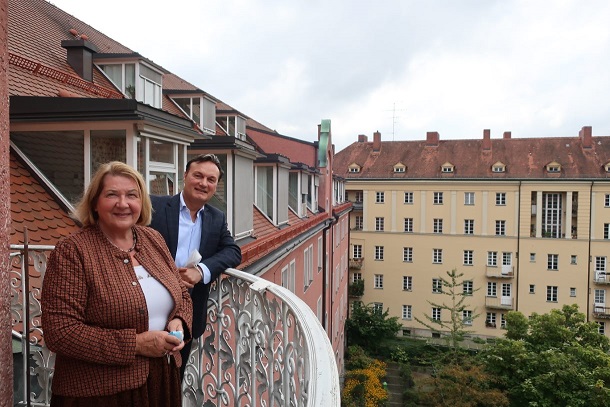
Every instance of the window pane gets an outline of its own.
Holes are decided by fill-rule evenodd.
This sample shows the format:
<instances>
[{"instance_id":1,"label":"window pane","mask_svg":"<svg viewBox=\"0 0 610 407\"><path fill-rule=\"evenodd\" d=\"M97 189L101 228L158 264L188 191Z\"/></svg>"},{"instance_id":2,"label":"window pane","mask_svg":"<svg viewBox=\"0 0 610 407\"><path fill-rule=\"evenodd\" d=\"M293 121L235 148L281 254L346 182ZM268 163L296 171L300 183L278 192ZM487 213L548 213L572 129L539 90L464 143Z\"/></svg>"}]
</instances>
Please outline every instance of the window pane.
<instances>
[{"instance_id":1,"label":"window pane","mask_svg":"<svg viewBox=\"0 0 610 407\"><path fill-rule=\"evenodd\" d=\"M154 139L150 139L149 148L150 146L150 161L157 162L165 163L174 164L175 160L174 149L174 144L172 143Z\"/></svg>"},{"instance_id":2,"label":"window pane","mask_svg":"<svg viewBox=\"0 0 610 407\"><path fill-rule=\"evenodd\" d=\"M54 131L52 132L10 132L10 138L28 157L34 164L58 189L70 203L76 203L82 194L84 187L84 131Z\"/></svg>"},{"instance_id":3,"label":"window pane","mask_svg":"<svg viewBox=\"0 0 610 407\"><path fill-rule=\"evenodd\" d=\"M111 80L117 87L118 89L123 90L122 71L123 64L115 64L111 65L100 65L100 67L104 72Z\"/></svg>"}]
</instances>

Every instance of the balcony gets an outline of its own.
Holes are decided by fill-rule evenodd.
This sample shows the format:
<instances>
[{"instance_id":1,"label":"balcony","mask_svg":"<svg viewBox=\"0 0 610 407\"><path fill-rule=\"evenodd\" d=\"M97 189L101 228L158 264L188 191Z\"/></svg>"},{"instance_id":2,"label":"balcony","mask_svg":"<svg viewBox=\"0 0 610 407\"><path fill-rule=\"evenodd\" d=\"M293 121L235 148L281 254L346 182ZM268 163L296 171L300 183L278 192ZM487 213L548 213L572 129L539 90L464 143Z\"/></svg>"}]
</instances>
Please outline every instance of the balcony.
<instances>
[{"instance_id":1,"label":"balcony","mask_svg":"<svg viewBox=\"0 0 610 407\"><path fill-rule=\"evenodd\" d=\"M349 259L349 268L352 269L358 270L362 269L363 263L363 258L352 258L354 259Z\"/></svg>"},{"instance_id":2,"label":"balcony","mask_svg":"<svg viewBox=\"0 0 610 407\"><path fill-rule=\"evenodd\" d=\"M604 319L610 319L610 307L606 307L606 303L594 303L593 310L593 316L597 318Z\"/></svg>"},{"instance_id":3,"label":"balcony","mask_svg":"<svg viewBox=\"0 0 610 407\"><path fill-rule=\"evenodd\" d=\"M513 303L513 299L511 296L507 296L497 297L487 296L485 299L485 306L491 309L510 310L514 310Z\"/></svg>"},{"instance_id":4,"label":"balcony","mask_svg":"<svg viewBox=\"0 0 610 407\"><path fill-rule=\"evenodd\" d=\"M264 279L233 269L227 269L223 278L212 286L208 307L208 323L204 336L193 343L183 383L183 406L254 406L258 405L277 406L340 406L339 378L333 350L326 333L315 315L307 305L290 291ZM20 246L11 246L10 262L11 312L13 324L13 337L23 350L19 356L21 369L16 366L16 371L21 372L14 380L21 390L13 396L22 405L50 406L51 386L55 356L44 346L42 329L40 325L40 285L46 269L47 254L53 246ZM25 302L22 293L27 293Z\"/></svg>"},{"instance_id":5,"label":"balcony","mask_svg":"<svg viewBox=\"0 0 610 407\"><path fill-rule=\"evenodd\" d=\"M497 278L510 279L514 278L514 266L510 265L503 265L501 266L486 266L486 276L489 278Z\"/></svg>"},{"instance_id":6,"label":"balcony","mask_svg":"<svg viewBox=\"0 0 610 407\"><path fill-rule=\"evenodd\" d=\"M597 271L596 269L594 277L594 283L602 285L606 285L610 284L610 273L603 271Z\"/></svg>"}]
</instances>

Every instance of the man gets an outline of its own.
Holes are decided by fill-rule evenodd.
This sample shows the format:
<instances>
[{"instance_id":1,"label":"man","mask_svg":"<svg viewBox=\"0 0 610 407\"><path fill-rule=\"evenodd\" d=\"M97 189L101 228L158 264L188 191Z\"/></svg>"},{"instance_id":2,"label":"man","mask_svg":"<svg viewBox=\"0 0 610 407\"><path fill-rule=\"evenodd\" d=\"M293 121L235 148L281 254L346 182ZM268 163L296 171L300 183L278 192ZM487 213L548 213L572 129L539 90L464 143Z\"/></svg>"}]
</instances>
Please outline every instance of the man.
<instances>
[{"instance_id":1,"label":"man","mask_svg":"<svg viewBox=\"0 0 610 407\"><path fill-rule=\"evenodd\" d=\"M221 211L208 204L216 191L217 185L224 173L217 157L213 154L204 154L191 159L186 165L184 176L184 187L182 193L172 196L151 196L153 208L153 218L150 226L161 233L178 267L183 281L190 290L193 303L192 337L194 341L201 336L205 330L210 283L216 280L225 269L238 266L241 261L241 250L236 244L228 229L226 215ZM183 363L181 369L181 376L183 376L193 342L189 342L181 351ZM200 261L196 251L201 255ZM193 254L196 259L193 265Z\"/></svg>"}]
</instances>

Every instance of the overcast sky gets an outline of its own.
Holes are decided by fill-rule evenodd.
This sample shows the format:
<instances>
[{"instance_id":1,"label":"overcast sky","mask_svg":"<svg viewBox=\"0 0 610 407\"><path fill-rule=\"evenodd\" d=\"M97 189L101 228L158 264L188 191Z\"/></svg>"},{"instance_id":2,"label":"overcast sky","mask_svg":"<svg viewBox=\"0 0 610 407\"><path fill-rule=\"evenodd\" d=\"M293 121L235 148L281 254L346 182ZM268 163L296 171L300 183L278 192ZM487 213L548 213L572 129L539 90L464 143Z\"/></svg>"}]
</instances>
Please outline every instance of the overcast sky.
<instances>
[{"instance_id":1,"label":"overcast sky","mask_svg":"<svg viewBox=\"0 0 610 407\"><path fill-rule=\"evenodd\" d=\"M50 2L249 116L284 135L310 141L317 139L317 127L321 119L331 119L333 140L337 152L357 140L357 134L371 135L379 129L383 140L423 140L427 131L439 131L441 139L482 138L483 129L491 129L491 138L501 138L503 131L512 131L513 138L576 136L582 126L593 125L593 135L610 135L610 0L469 0L423 0L419 1L397 0L215 0L108 0L102 1L54 0Z\"/></svg>"}]
</instances>

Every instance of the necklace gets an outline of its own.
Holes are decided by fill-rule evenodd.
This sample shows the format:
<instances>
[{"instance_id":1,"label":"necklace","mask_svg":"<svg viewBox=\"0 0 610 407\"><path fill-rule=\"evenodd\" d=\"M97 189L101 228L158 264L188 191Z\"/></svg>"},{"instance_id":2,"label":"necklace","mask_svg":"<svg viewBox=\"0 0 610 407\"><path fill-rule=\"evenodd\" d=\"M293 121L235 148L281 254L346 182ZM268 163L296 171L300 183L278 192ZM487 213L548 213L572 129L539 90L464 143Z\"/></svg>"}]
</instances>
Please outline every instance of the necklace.
<instances>
[{"instance_id":1,"label":"necklace","mask_svg":"<svg viewBox=\"0 0 610 407\"><path fill-rule=\"evenodd\" d=\"M131 253L134 249L137 242L137 238L134 227L133 229L132 227L133 240L133 244L130 248L126 250L119 247L102 231L102 232L108 241L110 243L116 248L125 253Z\"/></svg>"}]
</instances>

